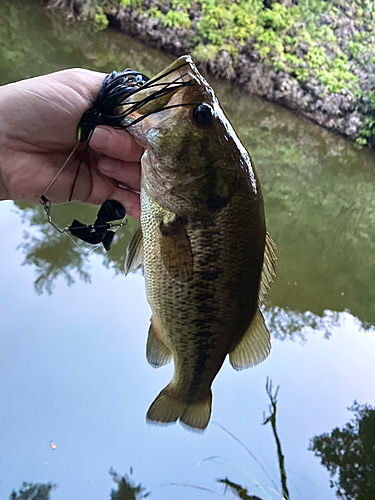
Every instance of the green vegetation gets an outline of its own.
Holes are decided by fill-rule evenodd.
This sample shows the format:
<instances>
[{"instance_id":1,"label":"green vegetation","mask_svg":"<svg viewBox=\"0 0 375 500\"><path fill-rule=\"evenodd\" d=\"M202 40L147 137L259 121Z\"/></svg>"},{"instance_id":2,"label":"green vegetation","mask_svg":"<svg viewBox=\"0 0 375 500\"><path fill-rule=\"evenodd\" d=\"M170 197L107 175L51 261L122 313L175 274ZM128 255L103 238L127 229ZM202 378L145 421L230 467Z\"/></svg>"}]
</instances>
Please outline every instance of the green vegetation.
<instances>
[{"instance_id":1,"label":"green vegetation","mask_svg":"<svg viewBox=\"0 0 375 500\"><path fill-rule=\"evenodd\" d=\"M94 18L99 27L105 27L108 22L105 13L110 13L118 5L126 9L133 9L140 18L153 18L159 23L159 27L184 30L193 56L202 62L209 63L223 55L230 58L231 70L226 74L236 78L240 54L257 59L272 71L281 71L301 86L311 83L317 98L331 94L346 95L364 117L363 126L357 139L358 146L375 145L375 100L372 79L362 79L357 75L361 73L371 74L375 64L375 3L371 0L357 0L350 2L343 0L296 0L292 3L285 0L170 0L160 2L140 0L85 0L82 16Z\"/></svg>"}]
</instances>

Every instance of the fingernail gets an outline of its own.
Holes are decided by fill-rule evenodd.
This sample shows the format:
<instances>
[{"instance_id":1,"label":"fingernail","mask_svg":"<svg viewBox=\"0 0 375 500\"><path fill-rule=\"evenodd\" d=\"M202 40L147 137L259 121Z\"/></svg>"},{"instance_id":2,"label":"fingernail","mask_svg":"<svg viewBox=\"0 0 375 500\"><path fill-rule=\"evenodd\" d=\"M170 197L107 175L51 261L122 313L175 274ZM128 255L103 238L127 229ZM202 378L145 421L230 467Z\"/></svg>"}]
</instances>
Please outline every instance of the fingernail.
<instances>
[{"instance_id":1,"label":"fingernail","mask_svg":"<svg viewBox=\"0 0 375 500\"><path fill-rule=\"evenodd\" d=\"M90 144L93 148L100 150L105 150L110 149L112 136L111 131L105 128L100 127L96 127L94 131L93 135L91 139Z\"/></svg>"}]
</instances>

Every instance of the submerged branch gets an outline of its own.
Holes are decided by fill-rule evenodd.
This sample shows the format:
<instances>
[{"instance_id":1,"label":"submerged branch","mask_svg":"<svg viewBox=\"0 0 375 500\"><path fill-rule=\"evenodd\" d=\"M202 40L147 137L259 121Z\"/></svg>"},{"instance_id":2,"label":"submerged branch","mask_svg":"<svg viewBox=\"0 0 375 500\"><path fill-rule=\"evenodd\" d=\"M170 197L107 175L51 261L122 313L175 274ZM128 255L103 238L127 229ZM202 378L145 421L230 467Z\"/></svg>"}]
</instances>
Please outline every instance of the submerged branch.
<instances>
[{"instance_id":1,"label":"submerged branch","mask_svg":"<svg viewBox=\"0 0 375 500\"><path fill-rule=\"evenodd\" d=\"M277 397L280 385L279 387L278 385L273 395L273 390L272 381L267 376L266 385L266 391L270 399L271 404L269 406L270 414L266 419L264 414L264 420L263 425L266 425L269 421L271 424L276 443L279 463L279 468L280 472L282 489L283 497L286 500L290 500L289 492L287 486L287 478L285 468L285 458L282 452L281 443L277 432L276 423L277 401Z\"/></svg>"}]
</instances>

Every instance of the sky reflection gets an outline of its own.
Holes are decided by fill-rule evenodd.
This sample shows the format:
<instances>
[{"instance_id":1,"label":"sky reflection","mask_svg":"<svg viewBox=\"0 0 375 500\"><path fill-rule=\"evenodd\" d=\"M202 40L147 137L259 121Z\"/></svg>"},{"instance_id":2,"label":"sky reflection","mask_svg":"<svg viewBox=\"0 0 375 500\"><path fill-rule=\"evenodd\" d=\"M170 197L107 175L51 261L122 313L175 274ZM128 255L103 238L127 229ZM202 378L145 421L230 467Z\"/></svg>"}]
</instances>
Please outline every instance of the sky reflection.
<instances>
[{"instance_id":1,"label":"sky reflection","mask_svg":"<svg viewBox=\"0 0 375 500\"><path fill-rule=\"evenodd\" d=\"M2 327L0 342L0 398L3 409L0 414L0 434L2 467L0 491L3 498L24 481L55 482L59 485L51 498L55 500L70 498L107 498L112 484L108 472L111 466L122 474L133 465L136 479L152 491L152 498L207 498L207 492L174 486L158 486L170 482L199 485L222 493L222 487L215 483L215 478L230 475L232 480L245 485L260 483L271 499L278 498L272 491L272 482L238 444L215 425L211 425L203 436L188 432L180 426L162 427L146 425L144 417L149 404L172 375L172 365L156 371L148 365L145 356L145 347L150 311L145 298L143 277L138 273L127 277L115 276L102 266L100 257L91 256L92 285L78 282L70 288L61 280L52 296L35 294L33 268L22 266L22 254L16 251L24 228L8 201L0 204L3 231L7 236L0 249L2 282L0 302ZM226 363L214 383L213 421L220 423L239 437L270 473L274 482L279 485L275 445L269 428L261 426L263 410L267 412L268 402L264 387L267 375L280 385L278 423L285 455L291 494L295 498L328 500L332 497L328 485L327 474L307 447L311 437L343 424L349 419L346 409L355 399L365 402L375 401L375 389L372 383L375 340L374 332L362 331L359 321L348 313L339 313L328 341L323 330L302 329L309 342L305 344L274 339L271 355L263 364L238 374ZM58 445L54 452L50 447L51 439ZM254 488L252 492L261 496L261 490Z\"/></svg>"}]
</instances>

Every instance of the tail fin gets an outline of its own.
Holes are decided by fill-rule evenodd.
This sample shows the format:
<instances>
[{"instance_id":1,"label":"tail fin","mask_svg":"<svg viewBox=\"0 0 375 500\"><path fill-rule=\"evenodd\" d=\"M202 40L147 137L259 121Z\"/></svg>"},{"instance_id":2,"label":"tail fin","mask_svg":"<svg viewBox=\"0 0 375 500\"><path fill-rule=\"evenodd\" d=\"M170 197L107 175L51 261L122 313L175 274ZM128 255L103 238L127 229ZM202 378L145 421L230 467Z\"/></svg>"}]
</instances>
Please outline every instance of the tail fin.
<instances>
[{"instance_id":1,"label":"tail fin","mask_svg":"<svg viewBox=\"0 0 375 500\"><path fill-rule=\"evenodd\" d=\"M204 430L207 426L210 419L211 412L212 394L211 389L205 400L189 405L178 400L170 384L162 390L150 407L146 417L148 421L162 423L172 423L180 419L181 423L195 430Z\"/></svg>"}]
</instances>

